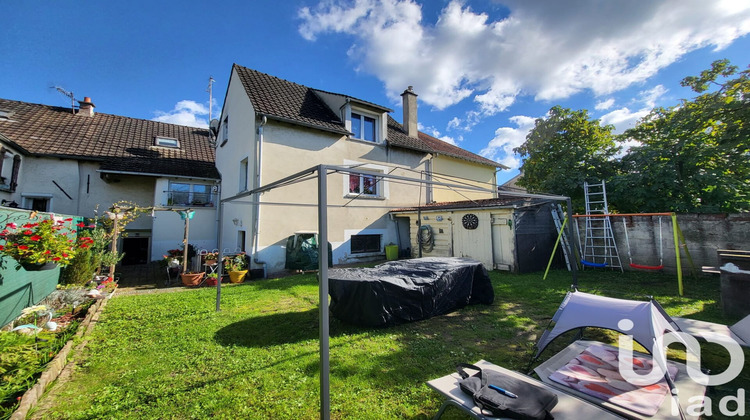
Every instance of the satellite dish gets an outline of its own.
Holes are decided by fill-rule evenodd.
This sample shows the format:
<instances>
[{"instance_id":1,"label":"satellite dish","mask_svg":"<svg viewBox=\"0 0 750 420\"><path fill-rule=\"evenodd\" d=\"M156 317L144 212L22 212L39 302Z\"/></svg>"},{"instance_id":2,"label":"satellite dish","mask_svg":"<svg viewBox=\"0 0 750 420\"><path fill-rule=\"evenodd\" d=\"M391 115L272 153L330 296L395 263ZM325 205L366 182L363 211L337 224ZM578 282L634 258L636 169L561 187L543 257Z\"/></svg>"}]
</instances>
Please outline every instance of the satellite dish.
<instances>
[{"instance_id":1,"label":"satellite dish","mask_svg":"<svg viewBox=\"0 0 750 420\"><path fill-rule=\"evenodd\" d=\"M219 125L220 123L218 119L212 119L210 122L209 128L215 137L218 133Z\"/></svg>"}]
</instances>

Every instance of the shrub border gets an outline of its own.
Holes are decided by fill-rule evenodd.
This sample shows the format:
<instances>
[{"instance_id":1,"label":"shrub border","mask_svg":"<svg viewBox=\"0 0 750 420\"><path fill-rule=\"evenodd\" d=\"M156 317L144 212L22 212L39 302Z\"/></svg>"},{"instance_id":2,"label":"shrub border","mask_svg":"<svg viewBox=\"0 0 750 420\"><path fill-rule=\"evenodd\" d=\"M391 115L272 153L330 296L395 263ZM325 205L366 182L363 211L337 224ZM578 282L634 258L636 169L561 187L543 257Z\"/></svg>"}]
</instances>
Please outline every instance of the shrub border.
<instances>
[{"instance_id":1,"label":"shrub border","mask_svg":"<svg viewBox=\"0 0 750 420\"><path fill-rule=\"evenodd\" d=\"M90 306L84 319L80 325L73 339L69 340L53 359L42 374L35 385L25 392L22 397L19 406L8 419L11 420L24 420L27 416L30 410L36 405L47 389L60 375L64 370L72 368L73 362L68 360L71 352L75 338L88 336L93 329L98 320L103 308L117 290L116 288L112 293ZM84 338L74 349L76 352L80 352L88 342L88 338Z\"/></svg>"}]
</instances>

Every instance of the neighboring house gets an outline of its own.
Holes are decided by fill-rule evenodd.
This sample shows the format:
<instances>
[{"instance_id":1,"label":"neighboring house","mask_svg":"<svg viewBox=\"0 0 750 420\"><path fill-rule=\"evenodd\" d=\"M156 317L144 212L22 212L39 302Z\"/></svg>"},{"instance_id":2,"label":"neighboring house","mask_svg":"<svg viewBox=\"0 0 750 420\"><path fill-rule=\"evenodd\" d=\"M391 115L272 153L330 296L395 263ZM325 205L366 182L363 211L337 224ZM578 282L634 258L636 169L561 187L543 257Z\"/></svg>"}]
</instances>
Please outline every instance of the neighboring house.
<instances>
[{"instance_id":1,"label":"neighboring house","mask_svg":"<svg viewBox=\"0 0 750 420\"><path fill-rule=\"evenodd\" d=\"M523 173L521 171L520 173L504 183L498 187L498 190L501 195L503 191L516 192L528 192L525 188L518 185L518 181L523 177Z\"/></svg>"},{"instance_id":2,"label":"neighboring house","mask_svg":"<svg viewBox=\"0 0 750 420\"><path fill-rule=\"evenodd\" d=\"M284 80L237 65L233 65L218 130L216 162L222 176L222 199L228 198L320 164L354 167L352 172L328 174L328 234L333 250L334 265L384 257L384 246L390 243L398 244L402 252L409 248L410 227L405 217L398 220L390 217L388 210L439 201L493 198L496 190L495 173L502 165L417 131L417 95L409 88L402 94L405 122L403 126L391 118L389 108L350 96L315 89ZM222 248L243 250L253 254L253 267L273 273L284 269L286 238L296 233L317 231L317 185L314 179L269 191L240 203L228 200L223 206ZM386 174L481 186L487 190L467 192L384 179L378 174Z\"/></svg>"},{"instance_id":3,"label":"neighboring house","mask_svg":"<svg viewBox=\"0 0 750 420\"><path fill-rule=\"evenodd\" d=\"M168 206L177 210L192 208L197 212L191 221L189 242L200 248L216 248L218 172L214 164L215 156L208 130L94 112L94 105L88 97L75 109L0 99L0 178L0 195L3 205L28 209L93 217L97 208L100 215L116 202L124 199L141 207ZM183 241L184 223L174 211L158 211L139 218L129 224L119 249L127 253L123 263L142 263L159 259L169 249L178 248Z\"/></svg>"}]
</instances>

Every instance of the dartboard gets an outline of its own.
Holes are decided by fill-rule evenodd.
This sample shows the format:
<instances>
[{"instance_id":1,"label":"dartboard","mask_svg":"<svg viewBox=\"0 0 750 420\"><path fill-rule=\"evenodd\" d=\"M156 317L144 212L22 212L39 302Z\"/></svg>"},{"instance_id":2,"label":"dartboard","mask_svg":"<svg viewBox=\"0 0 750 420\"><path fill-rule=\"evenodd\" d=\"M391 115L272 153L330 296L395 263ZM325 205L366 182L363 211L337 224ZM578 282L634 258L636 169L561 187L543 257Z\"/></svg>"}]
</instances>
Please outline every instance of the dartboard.
<instances>
[{"instance_id":1,"label":"dartboard","mask_svg":"<svg viewBox=\"0 0 750 420\"><path fill-rule=\"evenodd\" d=\"M476 229L478 226L479 221L478 218L475 214L467 214L462 217L462 223L464 228L470 230Z\"/></svg>"}]
</instances>

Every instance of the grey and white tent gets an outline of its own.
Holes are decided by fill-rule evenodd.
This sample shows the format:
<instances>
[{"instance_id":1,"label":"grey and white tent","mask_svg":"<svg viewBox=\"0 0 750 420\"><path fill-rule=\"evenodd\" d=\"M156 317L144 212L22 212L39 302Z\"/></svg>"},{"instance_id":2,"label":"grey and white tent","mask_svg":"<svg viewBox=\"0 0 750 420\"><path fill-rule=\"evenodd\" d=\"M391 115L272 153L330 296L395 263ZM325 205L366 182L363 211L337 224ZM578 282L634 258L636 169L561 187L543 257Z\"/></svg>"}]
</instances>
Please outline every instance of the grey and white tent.
<instances>
[{"instance_id":1,"label":"grey and white tent","mask_svg":"<svg viewBox=\"0 0 750 420\"><path fill-rule=\"evenodd\" d=\"M595 327L608 329L633 336L633 339L651 352L655 341L666 333L682 331L658 303L652 299L648 301L638 301L612 298L590 294L578 291L573 291L568 293L559 307L552 320L555 324L551 330L546 329L537 345L537 351L533 359L537 359L550 342L565 332L586 327ZM691 353L696 354L697 349L691 348L687 342L681 341Z\"/></svg>"}]
</instances>

